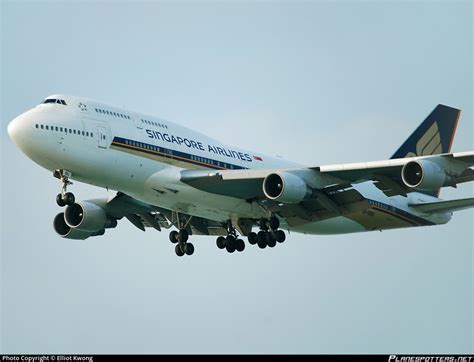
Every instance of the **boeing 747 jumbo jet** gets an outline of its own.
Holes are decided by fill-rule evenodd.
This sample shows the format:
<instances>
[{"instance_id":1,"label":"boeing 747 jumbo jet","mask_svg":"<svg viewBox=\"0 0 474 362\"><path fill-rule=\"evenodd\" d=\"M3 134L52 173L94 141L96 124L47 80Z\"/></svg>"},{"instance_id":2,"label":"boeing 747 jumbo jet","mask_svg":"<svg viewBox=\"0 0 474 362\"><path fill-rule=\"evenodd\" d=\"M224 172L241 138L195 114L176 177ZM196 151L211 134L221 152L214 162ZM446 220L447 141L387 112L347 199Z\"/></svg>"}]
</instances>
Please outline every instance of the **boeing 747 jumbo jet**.
<instances>
[{"instance_id":1,"label":"boeing 747 jumbo jet","mask_svg":"<svg viewBox=\"0 0 474 362\"><path fill-rule=\"evenodd\" d=\"M117 227L117 221L126 218L139 229L153 228L157 230L176 228L168 234L178 256L193 255L194 247L188 240L191 235L217 235L217 247L231 253L245 250L245 243L238 235L246 236L249 244L264 248L285 242L285 230L308 234L336 234L419 226L446 224L454 211L474 207L474 198L450 200L445 201L438 198L440 188L474 180L474 151L451 153L451 147L460 111L444 105L437 106L389 160L320 166L304 166L297 163L227 145L172 122L148 115L119 108L85 98L58 94L47 97L43 102L14 119L8 126L8 133L16 145L33 161L52 172L62 183L61 191L56 198L57 205L67 208L53 219L54 230L63 238L80 239L103 235L106 229ZM118 191L113 198L78 201L68 189L73 180Z\"/></svg>"}]
</instances>

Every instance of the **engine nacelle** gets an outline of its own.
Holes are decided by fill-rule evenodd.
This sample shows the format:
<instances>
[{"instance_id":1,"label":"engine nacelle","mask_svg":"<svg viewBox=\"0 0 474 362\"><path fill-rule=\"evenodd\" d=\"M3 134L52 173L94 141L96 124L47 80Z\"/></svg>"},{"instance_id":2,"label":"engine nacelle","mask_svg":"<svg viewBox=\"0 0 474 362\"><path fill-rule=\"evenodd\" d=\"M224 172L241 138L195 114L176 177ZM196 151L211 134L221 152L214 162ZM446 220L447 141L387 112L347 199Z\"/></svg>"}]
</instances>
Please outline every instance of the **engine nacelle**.
<instances>
[{"instance_id":1,"label":"engine nacelle","mask_svg":"<svg viewBox=\"0 0 474 362\"><path fill-rule=\"evenodd\" d=\"M106 228L112 228L117 225L117 221L108 217L106 211L101 207L93 203L85 201L78 203L76 203L67 207L64 214L65 223L70 227L79 230L94 233Z\"/></svg>"},{"instance_id":2,"label":"engine nacelle","mask_svg":"<svg viewBox=\"0 0 474 362\"><path fill-rule=\"evenodd\" d=\"M411 161L404 165L401 172L402 179L405 185L411 188L424 191L434 191L449 184L450 179L442 167L435 163L427 160L418 160L414 161Z\"/></svg>"},{"instance_id":3,"label":"engine nacelle","mask_svg":"<svg viewBox=\"0 0 474 362\"><path fill-rule=\"evenodd\" d=\"M58 213L54 219L53 224L55 230L61 237L70 239L83 240L91 236L91 232L84 231L72 228L66 224L64 216L64 212L60 212L62 213Z\"/></svg>"},{"instance_id":4,"label":"engine nacelle","mask_svg":"<svg viewBox=\"0 0 474 362\"><path fill-rule=\"evenodd\" d=\"M265 196L269 199L285 203L298 203L302 201L311 194L311 190L303 179L293 174L286 172L279 172L277 173L273 173L266 176L263 182L263 189Z\"/></svg>"}]
</instances>

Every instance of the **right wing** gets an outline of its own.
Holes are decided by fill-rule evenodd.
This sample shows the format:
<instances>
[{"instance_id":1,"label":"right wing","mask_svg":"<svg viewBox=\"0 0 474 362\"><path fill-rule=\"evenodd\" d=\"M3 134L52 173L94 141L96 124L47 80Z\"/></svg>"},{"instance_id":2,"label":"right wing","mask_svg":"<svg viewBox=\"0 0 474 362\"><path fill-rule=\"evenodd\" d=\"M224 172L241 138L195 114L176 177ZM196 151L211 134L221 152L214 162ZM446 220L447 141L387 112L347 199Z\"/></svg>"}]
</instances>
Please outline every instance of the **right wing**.
<instances>
[{"instance_id":1,"label":"right wing","mask_svg":"<svg viewBox=\"0 0 474 362\"><path fill-rule=\"evenodd\" d=\"M152 227L160 232L162 228L168 229L174 225L178 228L178 215L170 210L162 208L142 202L127 195L119 192L115 197L102 206L106 210L107 214L116 219L120 219L124 217L130 221L134 226L143 231L148 227ZM187 230L189 234L200 235L226 235L226 230L220 223L197 217L191 217L188 222ZM97 201L103 202L102 199Z\"/></svg>"}]
</instances>

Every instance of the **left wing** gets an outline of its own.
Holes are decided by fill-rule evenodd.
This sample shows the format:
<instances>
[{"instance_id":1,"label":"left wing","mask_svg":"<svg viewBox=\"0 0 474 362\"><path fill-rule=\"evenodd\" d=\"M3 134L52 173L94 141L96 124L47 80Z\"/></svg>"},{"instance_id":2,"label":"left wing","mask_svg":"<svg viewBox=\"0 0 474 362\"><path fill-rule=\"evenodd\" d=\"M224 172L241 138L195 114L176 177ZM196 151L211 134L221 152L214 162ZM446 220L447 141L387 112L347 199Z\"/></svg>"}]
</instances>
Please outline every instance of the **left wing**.
<instances>
[{"instance_id":1,"label":"left wing","mask_svg":"<svg viewBox=\"0 0 474 362\"><path fill-rule=\"evenodd\" d=\"M283 182L281 187L285 187L285 175L291 175L301 179L303 183L313 190L322 190L333 191L346 188L352 184L367 181L374 181L377 187L389 196L398 195L404 195L408 192L415 191L431 190L448 186L456 187L457 184L474 180L474 172L471 168L474 164L474 151L466 152L416 157L357 163L321 166L302 169L268 170L226 170L222 171L206 170L187 170L181 171L181 181L197 189L211 193L249 200L262 198L266 196L263 185L266 178L273 174L279 174Z\"/></svg>"},{"instance_id":2,"label":"left wing","mask_svg":"<svg viewBox=\"0 0 474 362\"><path fill-rule=\"evenodd\" d=\"M329 175L353 183L372 180L378 188L382 190L387 196L402 195L406 196L406 192L417 191L430 193L446 186L456 187L457 184L474 180L474 172L471 168L474 164L474 151L465 152L405 158L362 163L322 166L314 168L322 174Z\"/></svg>"}]
</instances>

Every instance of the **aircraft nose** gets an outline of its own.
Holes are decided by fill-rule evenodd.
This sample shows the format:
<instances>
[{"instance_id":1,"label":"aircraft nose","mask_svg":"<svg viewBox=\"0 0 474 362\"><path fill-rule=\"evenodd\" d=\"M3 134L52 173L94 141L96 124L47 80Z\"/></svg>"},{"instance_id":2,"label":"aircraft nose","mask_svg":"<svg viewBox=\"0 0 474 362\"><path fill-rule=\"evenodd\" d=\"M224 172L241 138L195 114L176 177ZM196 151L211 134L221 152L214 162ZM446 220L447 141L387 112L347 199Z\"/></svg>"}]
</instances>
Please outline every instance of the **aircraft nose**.
<instances>
[{"instance_id":1,"label":"aircraft nose","mask_svg":"<svg viewBox=\"0 0 474 362\"><path fill-rule=\"evenodd\" d=\"M19 144L18 143L21 131L20 129L21 127L21 119L20 121L21 116L19 116L12 120L9 124L7 130L9 136L15 144Z\"/></svg>"}]
</instances>

